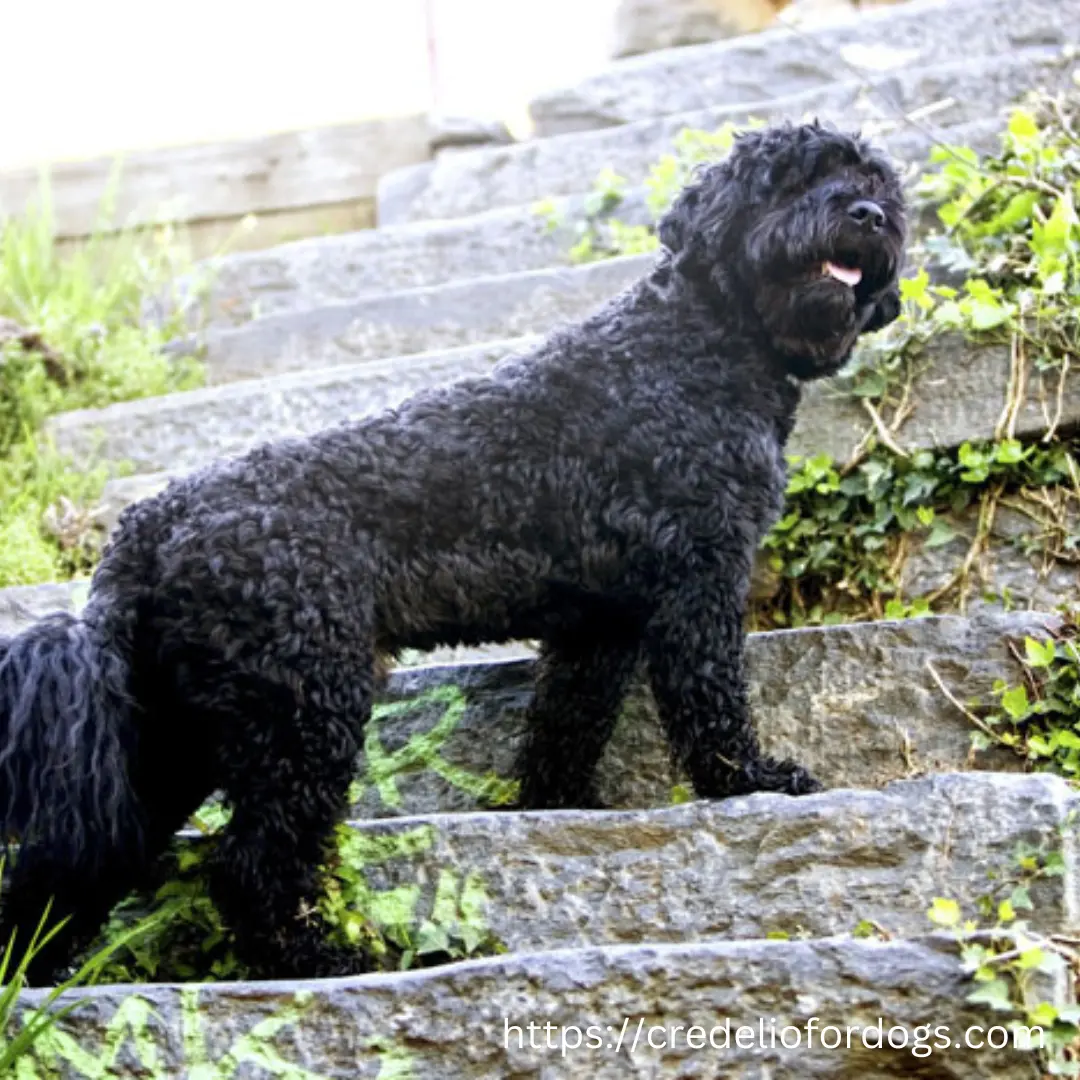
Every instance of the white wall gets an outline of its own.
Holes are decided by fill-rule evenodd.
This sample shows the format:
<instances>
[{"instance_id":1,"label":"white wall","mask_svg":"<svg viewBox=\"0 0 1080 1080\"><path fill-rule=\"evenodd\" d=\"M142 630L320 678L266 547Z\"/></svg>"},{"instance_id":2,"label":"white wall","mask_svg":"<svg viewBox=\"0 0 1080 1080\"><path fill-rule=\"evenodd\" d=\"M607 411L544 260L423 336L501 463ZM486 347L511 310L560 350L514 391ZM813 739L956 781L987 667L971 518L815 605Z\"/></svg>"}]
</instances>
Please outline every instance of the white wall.
<instances>
[{"instance_id":1,"label":"white wall","mask_svg":"<svg viewBox=\"0 0 1080 1080\"><path fill-rule=\"evenodd\" d=\"M613 0L427 0L436 34L438 86L432 87L425 0L83 0L0 0L0 36L3 40L0 85L0 167L53 159L88 157L124 149L216 139L428 109L437 90L441 108L518 120L529 97L540 89L569 81L603 64Z\"/></svg>"}]
</instances>

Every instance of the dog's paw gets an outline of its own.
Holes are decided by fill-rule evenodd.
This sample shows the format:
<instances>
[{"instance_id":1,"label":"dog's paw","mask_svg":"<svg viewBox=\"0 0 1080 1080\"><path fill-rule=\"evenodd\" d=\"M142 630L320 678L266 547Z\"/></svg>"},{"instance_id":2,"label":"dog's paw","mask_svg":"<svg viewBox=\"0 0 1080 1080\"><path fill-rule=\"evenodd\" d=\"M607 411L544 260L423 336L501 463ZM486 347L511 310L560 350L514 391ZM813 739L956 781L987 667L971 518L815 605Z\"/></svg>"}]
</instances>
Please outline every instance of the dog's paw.
<instances>
[{"instance_id":1,"label":"dog's paw","mask_svg":"<svg viewBox=\"0 0 1080 1080\"><path fill-rule=\"evenodd\" d=\"M526 781L522 786L517 800L512 804L491 808L503 810L560 810L565 809L588 810L608 810L612 807L602 799L591 785L587 788L568 790L549 786L543 787Z\"/></svg>"},{"instance_id":2,"label":"dog's paw","mask_svg":"<svg viewBox=\"0 0 1080 1080\"><path fill-rule=\"evenodd\" d=\"M823 790L823 785L803 767L792 761L778 761L766 757L760 763L756 771L758 784L755 790L783 793L795 796L814 793Z\"/></svg>"}]
</instances>

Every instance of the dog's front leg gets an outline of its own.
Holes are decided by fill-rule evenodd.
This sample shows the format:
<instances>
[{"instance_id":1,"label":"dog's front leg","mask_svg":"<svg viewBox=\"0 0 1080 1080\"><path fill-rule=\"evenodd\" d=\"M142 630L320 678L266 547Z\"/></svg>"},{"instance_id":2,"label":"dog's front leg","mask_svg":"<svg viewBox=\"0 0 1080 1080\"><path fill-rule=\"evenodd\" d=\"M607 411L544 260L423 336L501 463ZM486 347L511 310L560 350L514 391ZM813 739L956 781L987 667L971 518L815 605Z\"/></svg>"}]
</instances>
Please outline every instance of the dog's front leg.
<instances>
[{"instance_id":1,"label":"dog's front leg","mask_svg":"<svg viewBox=\"0 0 1080 1080\"><path fill-rule=\"evenodd\" d=\"M721 798L758 791L775 791L801 795L821 788L805 769L790 761L777 761L762 755L749 712L743 672L743 620L749 568L733 564L723 567L710 566L707 572L691 572L663 596L645 634L650 681L675 761L687 770L699 797Z\"/></svg>"},{"instance_id":2,"label":"dog's front leg","mask_svg":"<svg viewBox=\"0 0 1080 1080\"><path fill-rule=\"evenodd\" d=\"M614 612L609 619L587 624L546 643L541 652L535 696L527 715L527 735L519 754L518 767L521 789L519 809L596 808L602 806L595 789L596 767L613 730L621 706L641 657L640 626Z\"/></svg>"}]
</instances>

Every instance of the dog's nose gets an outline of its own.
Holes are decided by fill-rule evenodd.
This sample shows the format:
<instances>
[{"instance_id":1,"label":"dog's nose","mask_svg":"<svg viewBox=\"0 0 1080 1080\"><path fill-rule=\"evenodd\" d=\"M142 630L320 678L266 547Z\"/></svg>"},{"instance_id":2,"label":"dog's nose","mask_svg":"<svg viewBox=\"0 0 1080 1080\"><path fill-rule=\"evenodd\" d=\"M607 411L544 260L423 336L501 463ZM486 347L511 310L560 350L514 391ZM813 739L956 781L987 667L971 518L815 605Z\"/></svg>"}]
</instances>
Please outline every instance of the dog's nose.
<instances>
[{"instance_id":1,"label":"dog's nose","mask_svg":"<svg viewBox=\"0 0 1080 1080\"><path fill-rule=\"evenodd\" d=\"M875 202L866 199L856 201L849 206L848 211L849 216L863 229L867 231L880 231L885 224L886 216L882 208Z\"/></svg>"}]
</instances>

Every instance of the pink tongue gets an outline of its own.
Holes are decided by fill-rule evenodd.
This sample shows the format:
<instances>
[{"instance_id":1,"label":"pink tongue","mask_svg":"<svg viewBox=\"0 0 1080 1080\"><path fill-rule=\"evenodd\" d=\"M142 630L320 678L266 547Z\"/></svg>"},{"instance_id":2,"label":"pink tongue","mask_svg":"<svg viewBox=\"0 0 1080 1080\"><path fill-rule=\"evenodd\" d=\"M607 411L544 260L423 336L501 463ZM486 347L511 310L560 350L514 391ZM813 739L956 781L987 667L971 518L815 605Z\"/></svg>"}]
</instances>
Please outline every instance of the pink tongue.
<instances>
[{"instance_id":1,"label":"pink tongue","mask_svg":"<svg viewBox=\"0 0 1080 1080\"><path fill-rule=\"evenodd\" d=\"M857 268L844 267L827 260L824 265L825 273L834 278L851 287L855 287L861 282L862 276L862 271Z\"/></svg>"}]
</instances>

